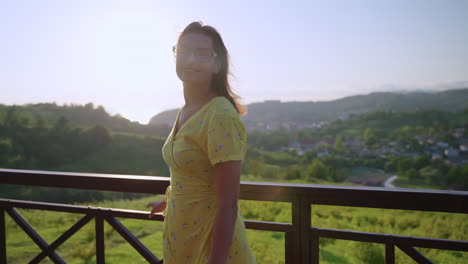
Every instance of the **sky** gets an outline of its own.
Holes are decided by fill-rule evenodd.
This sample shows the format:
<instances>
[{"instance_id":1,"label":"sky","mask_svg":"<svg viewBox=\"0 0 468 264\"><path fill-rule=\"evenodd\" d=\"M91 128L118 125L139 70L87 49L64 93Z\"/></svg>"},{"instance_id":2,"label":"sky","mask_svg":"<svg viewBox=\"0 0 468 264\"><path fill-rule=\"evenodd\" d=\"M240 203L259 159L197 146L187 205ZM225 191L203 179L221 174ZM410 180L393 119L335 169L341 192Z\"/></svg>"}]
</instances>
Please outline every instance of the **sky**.
<instances>
[{"instance_id":1,"label":"sky","mask_svg":"<svg viewBox=\"0 0 468 264\"><path fill-rule=\"evenodd\" d=\"M175 64L171 48L186 25L194 21L201 21L218 29L231 56L232 86L246 104L268 100L295 101L325 101L378 91L439 90L468 87L468 0L394 0L390 1L360 0L253 1L249 0L229 1L89 0L0 0L0 104L12 105L33 103L84 104L91 102L96 106L101 105L112 115L119 114L128 119L145 124L157 113L184 105L182 85L175 72Z\"/></svg>"}]
</instances>

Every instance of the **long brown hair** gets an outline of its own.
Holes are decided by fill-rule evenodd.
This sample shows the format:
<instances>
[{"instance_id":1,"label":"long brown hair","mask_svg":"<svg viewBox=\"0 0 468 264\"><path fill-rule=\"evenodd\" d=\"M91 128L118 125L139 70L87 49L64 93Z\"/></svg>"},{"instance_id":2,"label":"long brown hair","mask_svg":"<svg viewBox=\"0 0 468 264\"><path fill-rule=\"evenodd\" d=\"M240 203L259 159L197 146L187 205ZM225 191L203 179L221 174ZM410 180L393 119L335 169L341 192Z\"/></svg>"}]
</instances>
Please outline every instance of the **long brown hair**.
<instances>
[{"instance_id":1,"label":"long brown hair","mask_svg":"<svg viewBox=\"0 0 468 264\"><path fill-rule=\"evenodd\" d=\"M180 42L180 39L185 35L189 33L199 33L209 37L212 41L213 48L216 54L217 54L216 59L220 61L221 66L220 71L212 76L211 85L211 89L219 96L223 96L227 98L232 104L240 115L243 116L247 114L247 110L246 106L240 103L241 99L238 95L234 93L229 82L229 75L233 75L229 70L229 55L221 36L217 30L214 27L202 24L202 22L192 22L185 28L178 38L178 42Z\"/></svg>"}]
</instances>

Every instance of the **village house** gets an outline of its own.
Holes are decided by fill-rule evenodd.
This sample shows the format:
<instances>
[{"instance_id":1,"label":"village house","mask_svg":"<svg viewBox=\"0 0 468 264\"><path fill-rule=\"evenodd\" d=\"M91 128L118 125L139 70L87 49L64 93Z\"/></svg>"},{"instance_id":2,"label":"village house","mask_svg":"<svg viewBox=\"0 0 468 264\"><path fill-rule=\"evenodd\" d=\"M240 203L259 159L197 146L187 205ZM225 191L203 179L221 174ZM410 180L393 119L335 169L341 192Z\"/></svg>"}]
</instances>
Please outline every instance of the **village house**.
<instances>
[{"instance_id":1,"label":"village house","mask_svg":"<svg viewBox=\"0 0 468 264\"><path fill-rule=\"evenodd\" d=\"M449 145L447 142L439 141L435 144L440 148L447 148Z\"/></svg>"},{"instance_id":2,"label":"village house","mask_svg":"<svg viewBox=\"0 0 468 264\"><path fill-rule=\"evenodd\" d=\"M432 154L432 160L438 159L442 159L442 155L439 153L435 152L433 153Z\"/></svg>"},{"instance_id":3,"label":"village house","mask_svg":"<svg viewBox=\"0 0 468 264\"><path fill-rule=\"evenodd\" d=\"M463 144L459 146L460 151L463 152L468 152L468 144Z\"/></svg>"},{"instance_id":4,"label":"village house","mask_svg":"<svg viewBox=\"0 0 468 264\"><path fill-rule=\"evenodd\" d=\"M444 153L448 158L455 158L459 156L459 151L457 149L453 148L448 148L450 149L446 149Z\"/></svg>"}]
</instances>

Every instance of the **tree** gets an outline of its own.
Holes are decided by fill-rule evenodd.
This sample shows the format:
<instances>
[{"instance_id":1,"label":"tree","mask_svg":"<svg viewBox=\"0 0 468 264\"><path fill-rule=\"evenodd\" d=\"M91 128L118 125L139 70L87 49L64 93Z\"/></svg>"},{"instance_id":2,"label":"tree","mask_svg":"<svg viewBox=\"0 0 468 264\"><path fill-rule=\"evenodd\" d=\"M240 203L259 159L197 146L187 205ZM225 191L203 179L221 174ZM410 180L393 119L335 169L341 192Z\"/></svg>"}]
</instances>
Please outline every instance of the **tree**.
<instances>
[{"instance_id":1,"label":"tree","mask_svg":"<svg viewBox=\"0 0 468 264\"><path fill-rule=\"evenodd\" d=\"M393 172L397 171L398 165L398 161L396 157L394 156L390 156L392 157L389 157L387 162L386 162L384 166L384 170L388 172Z\"/></svg>"},{"instance_id":2,"label":"tree","mask_svg":"<svg viewBox=\"0 0 468 264\"><path fill-rule=\"evenodd\" d=\"M339 154L345 153L344 152L345 150L343 142L342 137L337 137L335 141L335 147L334 145L335 151Z\"/></svg>"},{"instance_id":3,"label":"tree","mask_svg":"<svg viewBox=\"0 0 468 264\"><path fill-rule=\"evenodd\" d=\"M71 129L70 121L67 117L63 116L61 116L55 123L53 128L56 132L61 133L65 133L70 131Z\"/></svg>"},{"instance_id":4,"label":"tree","mask_svg":"<svg viewBox=\"0 0 468 264\"><path fill-rule=\"evenodd\" d=\"M420 176L418 170L414 169L416 168L412 168L407 171L406 170L406 175L408 178L410 182L414 182L417 181L417 180Z\"/></svg>"},{"instance_id":5,"label":"tree","mask_svg":"<svg viewBox=\"0 0 468 264\"><path fill-rule=\"evenodd\" d=\"M468 190L468 164L461 166L461 169L460 180L460 184L462 184L464 190Z\"/></svg>"},{"instance_id":6,"label":"tree","mask_svg":"<svg viewBox=\"0 0 468 264\"><path fill-rule=\"evenodd\" d=\"M243 169L243 173L248 174L250 174L258 176L263 176L265 171L265 161L263 156L259 156L255 158L250 158L245 161L244 164Z\"/></svg>"},{"instance_id":7,"label":"tree","mask_svg":"<svg viewBox=\"0 0 468 264\"><path fill-rule=\"evenodd\" d=\"M447 174L445 178L448 184L455 184L460 183L460 181L462 177L462 168L453 166L454 167L451 167Z\"/></svg>"},{"instance_id":8,"label":"tree","mask_svg":"<svg viewBox=\"0 0 468 264\"><path fill-rule=\"evenodd\" d=\"M111 137L109 131L104 127L100 125L96 125L89 130L85 133L85 137L87 137L87 143L89 144L88 146L90 150L98 150L108 145L111 141Z\"/></svg>"},{"instance_id":9,"label":"tree","mask_svg":"<svg viewBox=\"0 0 468 264\"><path fill-rule=\"evenodd\" d=\"M336 182L343 182L345 180L346 176L345 171L344 169L336 168L330 168L330 170L331 178Z\"/></svg>"},{"instance_id":10,"label":"tree","mask_svg":"<svg viewBox=\"0 0 468 264\"><path fill-rule=\"evenodd\" d=\"M419 172L421 176L426 182L428 184L436 185L441 183L440 182L441 174L439 170L430 166L423 168L419 171Z\"/></svg>"},{"instance_id":11,"label":"tree","mask_svg":"<svg viewBox=\"0 0 468 264\"><path fill-rule=\"evenodd\" d=\"M367 147L373 147L377 142L377 138L378 140L375 130L370 128L366 128L364 132L364 142Z\"/></svg>"},{"instance_id":12,"label":"tree","mask_svg":"<svg viewBox=\"0 0 468 264\"><path fill-rule=\"evenodd\" d=\"M408 170L414 167L413 164L413 160L410 158L404 157L400 157L398 161L398 173L403 175Z\"/></svg>"},{"instance_id":13,"label":"tree","mask_svg":"<svg viewBox=\"0 0 468 264\"><path fill-rule=\"evenodd\" d=\"M12 128L28 128L32 124L32 120L33 120L30 114L26 112L22 112L15 107L11 107L7 112L4 123L5 127Z\"/></svg>"},{"instance_id":14,"label":"tree","mask_svg":"<svg viewBox=\"0 0 468 264\"><path fill-rule=\"evenodd\" d=\"M46 129L48 127L48 123L46 119L42 116L38 117L35 121L35 126L33 127L40 129Z\"/></svg>"},{"instance_id":15,"label":"tree","mask_svg":"<svg viewBox=\"0 0 468 264\"><path fill-rule=\"evenodd\" d=\"M93 111L94 109L94 104L91 102L87 103L84 107L85 109L89 111Z\"/></svg>"},{"instance_id":16,"label":"tree","mask_svg":"<svg viewBox=\"0 0 468 264\"><path fill-rule=\"evenodd\" d=\"M306 168L306 177L308 180L319 179L329 179L329 171L328 167L323 164L319 159L314 159L310 165Z\"/></svg>"},{"instance_id":17,"label":"tree","mask_svg":"<svg viewBox=\"0 0 468 264\"><path fill-rule=\"evenodd\" d=\"M417 157L414 162L414 168L416 168L418 170L429 165L430 165L430 159L428 155L421 155Z\"/></svg>"},{"instance_id":18,"label":"tree","mask_svg":"<svg viewBox=\"0 0 468 264\"><path fill-rule=\"evenodd\" d=\"M288 180L301 179L303 175L303 169L298 165L291 165L290 167L289 165L286 175L286 179Z\"/></svg>"},{"instance_id":19,"label":"tree","mask_svg":"<svg viewBox=\"0 0 468 264\"><path fill-rule=\"evenodd\" d=\"M6 165L8 161L8 159L11 153L12 149L12 144L11 139L7 138L0 138L0 166L2 165Z\"/></svg>"}]
</instances>

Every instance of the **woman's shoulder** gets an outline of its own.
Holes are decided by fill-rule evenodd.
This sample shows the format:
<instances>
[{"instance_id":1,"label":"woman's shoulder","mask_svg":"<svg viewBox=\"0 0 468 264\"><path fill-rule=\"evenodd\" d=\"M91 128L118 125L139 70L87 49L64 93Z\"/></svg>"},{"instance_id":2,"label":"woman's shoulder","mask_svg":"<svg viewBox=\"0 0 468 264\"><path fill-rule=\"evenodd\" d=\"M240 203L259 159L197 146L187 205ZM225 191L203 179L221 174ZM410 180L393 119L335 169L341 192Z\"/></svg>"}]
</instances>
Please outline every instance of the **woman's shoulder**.
<instances>
[{"instance_id":1,"label":"woman's shoulder","mask_svg":"<svg viewBox=\"0 0 468 264\"><path fill-rule=\"evenodd\" d=\"M226 97L222 96L215 97L215 101L212 106L210 110L212 111L210 111L213 115L213 117L220 116L231 116L239 118L240 117L236 109L230 101Z\"/></svg>"}]
</instances>

